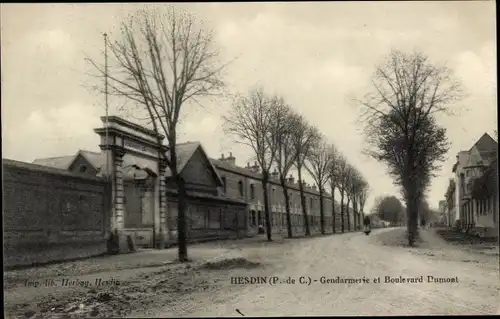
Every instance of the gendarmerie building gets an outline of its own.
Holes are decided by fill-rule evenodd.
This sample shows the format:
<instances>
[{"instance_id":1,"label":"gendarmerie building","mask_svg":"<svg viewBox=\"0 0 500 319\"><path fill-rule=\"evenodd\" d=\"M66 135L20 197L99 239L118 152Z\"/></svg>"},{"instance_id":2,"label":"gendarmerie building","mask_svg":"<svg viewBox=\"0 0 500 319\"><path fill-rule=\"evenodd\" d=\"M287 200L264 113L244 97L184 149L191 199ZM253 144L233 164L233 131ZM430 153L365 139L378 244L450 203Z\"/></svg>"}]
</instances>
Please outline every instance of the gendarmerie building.
<instances>
[{"instance_id":1,"label":"gendarmerie building","mask_svg":"<svg viewBox=\"0 0 500 319\"><path fill-rule=\"evenodd\" d=\"M161 232L169 244L176 241L177 194L175 182L170 178L170 171L160 155L167 150L166 146L159 146L158 141L164 139L153 131L115 116L110 116L107 120L102 118L103 126L94 130L100 137L101 152L79 151L75 155L38 159L32 163L94 177L105 177L111 183L111 209L108 233L116 231L131 236L139 247L158 247ZM239 167L231 153L218 159L210 159L199 142L188 142L177 145L178 163L178 171L184 179L187 192L187 216L188 236L190 240L250 235L256 233L259 223L265 224L261 175L256 164ZM286 214L283 191L275 170L269 184L269 193L272 228L276 232L286 231ZM298 184L291 175L287 180L294 233L300 234L303 230L303 218ZM312 232L318 232L320 227L320 198L316 186L305 185L306 208ZM325 229L330 233L332 228L332 202L329 193L324 194ZM336 204L336 228L340 229L340 209ZM353 219L350 213L351 224Z\"/></svg>"}]
</instances>

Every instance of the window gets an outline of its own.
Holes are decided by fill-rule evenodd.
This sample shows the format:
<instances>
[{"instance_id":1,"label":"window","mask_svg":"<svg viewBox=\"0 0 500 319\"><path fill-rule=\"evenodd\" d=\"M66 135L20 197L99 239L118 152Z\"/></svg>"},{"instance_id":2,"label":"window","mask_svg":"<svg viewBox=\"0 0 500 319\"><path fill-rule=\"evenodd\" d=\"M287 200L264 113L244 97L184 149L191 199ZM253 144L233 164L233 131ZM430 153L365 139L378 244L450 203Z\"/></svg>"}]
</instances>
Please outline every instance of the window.
<instances>
[{"instance_id":1,"label":"window","mask_svg":"<svg viewBox=\"0 0 500 319\"><path fill-rule=\"evenodd\" d=\"M254 184L251 184L250 187L250 194L251 200L254 200L255 198L255 189Z\"/></svg>"},{"instance_id":2,"label":"window","mask_svg":"<svg viewBox=\"0 0 500 319\"><path fill-rule=\"evenodd\" d=\"M240 181L238 183L239 196L242 197L243 197L243 192L244 194L243 187L243 183L244 182Z\"/></svg>"},{"instance_id":3,"label":"window","mask_svg":"<svg viewBox=\"0 0 500 319\"><path fill-rule=\"evenodd\" d=\"M220 229L221 227L221 209L217 207L209 207L207 210L207 224L208 228L213 229Z\"/></svg>"},{"instance_id":4,"label":"window","mask_svg":"<svg viewBox=\"0 0 500 319\"><path fill-rule=\"evenodd\" d=\"M79 167L79 171L83 173L87 171L87 166L86 165L82 165Z\"/></svg>"},{"instance_id":5,"label":"window","mask_svg":"<svg viewBox=\"0 0 500 319\"><path fill-rule=\"evenodd\" d=\"M222 178L223 188L223 192L226 193L226 187L227 183L226 181L226 177L222 177L221 180Z\"/></svg>"},{"instance_id":6,"label":"window","mask_svg":"<svg viewBox=\"0 0 500 319\"><path fill-rule=\"evenodd\" d=\"M193 206L191 210L191 228L194 229L202 229L206 227L207 223L207 219L206 215L207 215L206 209L205 207L197 206Z\"/></svg>"}]
</instances>

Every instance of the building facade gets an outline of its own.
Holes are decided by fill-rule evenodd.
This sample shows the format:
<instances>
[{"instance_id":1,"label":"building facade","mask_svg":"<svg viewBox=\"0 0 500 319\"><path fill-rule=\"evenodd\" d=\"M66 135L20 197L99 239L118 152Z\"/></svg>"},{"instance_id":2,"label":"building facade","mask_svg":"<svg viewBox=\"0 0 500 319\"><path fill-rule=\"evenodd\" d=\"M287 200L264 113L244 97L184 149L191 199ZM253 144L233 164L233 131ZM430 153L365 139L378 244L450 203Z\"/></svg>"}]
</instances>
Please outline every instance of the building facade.
<instances>
[{"instance_id":1,"label":"building facade","mask_svg":"<svg viewBox=\"0 0 500 319\"><path fill-rule=\"evenodd\" d=\"M455 224L459 224L463 222L464 216L463 206L461 202L463 197L465 193L465 171L464 167L467 165L469 154L467 151L462 151L457 154L457 160L453 167L453 171L455 183L455 201L456 205L455 214L452 218L452 222Z\"/></svg>"},{"instance_id":2,"label":"building facade","mask_svg":"<svg viewBox=\"0 0 500 319\"><path fill-rule=\"evenodd\" d=\"M455 218L456 214L456 190L455 179L450 179L449 182L447 190L445 194L445 201L446 205L445 206L446 226L449 227L453 227L457 219Z\"/></svg>"},{"instance_id":3,"label":"building facade","mask_svg":"<svg viewBox=\"0 0 500 319\"><path fill-rule=\"evenodd\" d=\"M443 224L444 225L448 225L447 210L447 204L446 200L442 200L440 201L439 202L438 208L439 210L439 223Z\"/></svg>"},{"instance_id":4,"label":"building facade","mask_svg":"<svg viewBox=\"0 0 500 319\"><path fill-rule=\"evenodd\" d=\"M262 176L257 165L242 167L236 166L236 160L231 153L226 158L210 159L199 142L189 142L176 145L177 167L181 180L173 180L163 154L168 153L167 147L161 144L164 137L148 129L117 117L111 116L106 119L102 117L103 127L94 130L100 137L101 152L92 152L81 150L75 155L34 160L35 164L106 178L112 184L110 230L120 238L120 242L125 243L131 236L137 245L147 247L158 247L164 244L174 243L177 239L178 181L183 183L187 194L185 210L186 214L188 239L228 238L256 234L259 224L265 225L263 192L261 180ZM286 231L287 222L283 189L279 183L278 174L274 170L269 182L268 193L270 205L270 218L273 231L280 232ZM286 187L289 197L294 234L302 233L304 222L298 183L290 176L287 180ZM320 231L320 196L316 186L305 185L304 190L307 215L312 234ZM331 233L333 226L331 195L325 192L323 199L325 229ZM345 208L344 227L346 231L355 229L353 210ZM336 204L335 229L341 231L340 206ZM123 244L120 250L127 251L127 246Z\"/></svg>"},{"instance_id":5,"label":"building facade","mask_svg":"<svg viewBox=\"0 0 500 319\"><path fill-rule=\"evenodd\" d=\"M497 154L498 149L497 142L487 134L484 134L469 150L460 152L457 157L457 162L453 168L456 178L456 211L458 211L458 219L457 226L464 231L476 234L480 236L493 236L497 235L498 225L498 187L497 182L492 180L496 180Z\"/></svg>"},{"instance_id":6,"label":"building facade","mask_svg":"<svg viewBox=\"0 0 500 319\"><path fill-rule=\"evenodd\" d=\"M259 224L265 225L263 189L261 180L262 176L256 162L251 166L249 162L245 167L237 166L235 157L231 153L226 157L222 156L218 159L211 159L220 174L224 184L220 191L220 196L236 199L240 199L248 203L248 232L253 233L257 232ZM268 196L270 203L270 220L274 231L286 233L287 225L286 215L285 196L279 180L278 172L274 170L271 175L268 187ZM292 227L294 233L303 232L304 222L299 186L292 175L287 178L285 187L288 192ZM320 218L320 195L316 185L309 185L305 184L304 189L307 216L312 232L319 232L321 227ZM323 195L324 225L327 232L331 232L333 228L332 199L330 193L326 192ZM341 224L340 205L335 202L335 225L336 231L341 231ZM350 229L354 229L354 213L351 207L349 214L345 208L344 215L344 225L347 232L347 216L349 215Z\"/></svg>"}]
</instances>

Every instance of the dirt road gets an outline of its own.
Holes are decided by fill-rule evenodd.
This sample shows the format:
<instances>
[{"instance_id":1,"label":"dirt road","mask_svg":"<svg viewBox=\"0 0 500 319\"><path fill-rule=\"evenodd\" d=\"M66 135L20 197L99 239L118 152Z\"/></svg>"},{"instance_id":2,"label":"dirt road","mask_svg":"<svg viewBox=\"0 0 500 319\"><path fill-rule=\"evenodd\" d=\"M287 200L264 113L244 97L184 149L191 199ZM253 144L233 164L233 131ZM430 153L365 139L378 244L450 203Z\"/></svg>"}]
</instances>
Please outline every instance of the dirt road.
<instances>
[{"instance_id":1,"label":"dirt road","mask_svg":"<svg viewBox=\"0 0 500 319\"><path fill-rule=\"evenodd\" d=\"M236 309L246 316L365 315L498 314L500 301L499 272L498 256L468 252L446 243L431 230L422 230L422 242L419 248L403 247L404 229L376 229L369 237L359 232L312 238L278 239L270 243L263 238L235 242L211 243L190 247L190 255L196 260L188 264L164 265L165 261L175 259L175 250L155 251L109 257L34 269L4 272L4 276L10 284L5 287L5 308L7 317L41 318L80 317L178 317L241 316ZM97 279L120 281L120 285L88 286L27 287L24 283L42 280L67 278L92 283ZM258 283L247 283L257 279Z\"/></svg>"},{"instance_id":2,"label":"dirt road","mask_svg":"<svg viewBox=\"0 0 500 319\"><path fill-rule=\"evenodd\" d=\"M495 314L499 313L500 298L498 259L463 252L439 240L431 231L422 231L427 243L420 248L395 247L381 243L377 236L398 236L403 229L385 229L376 231L371 236L356 233L298 241L288 248L288 255L282 257L279 262L282 266L273 271L257 270L252 274L268 278L267 283L245 285L244 289L230 289L217 295L211 295L167 309L157 309L148 311L147 315L164 317L179 316L201 317L212 316L238 316L237 309L246 316L347 315L414 315L448 314L452 315ZM335 283L339 279L358 279L359 283ZM235 270L229 276L248 276L247 272ZM411 281L410 277L422 282L396 283L402 280ZM279 280L273 284L268 280L275 277Z\"/></svg>"}]
</instances>

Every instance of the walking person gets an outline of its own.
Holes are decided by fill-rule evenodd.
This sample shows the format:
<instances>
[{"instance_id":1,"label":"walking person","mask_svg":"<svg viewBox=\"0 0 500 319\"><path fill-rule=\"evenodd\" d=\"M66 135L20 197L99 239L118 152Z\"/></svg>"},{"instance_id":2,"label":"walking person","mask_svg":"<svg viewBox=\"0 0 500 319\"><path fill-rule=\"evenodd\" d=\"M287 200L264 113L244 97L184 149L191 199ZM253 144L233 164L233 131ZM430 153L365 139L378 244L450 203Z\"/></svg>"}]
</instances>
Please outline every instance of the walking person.
<instances>
[{"instance_id":1,"label":"walking person","mask_svg":"<svg viewBox=\"0 0 500 319\"><path fill-rule=\"evenodd\" d=\"M365 216L363 221L364 227L364 232L367 236L371 231L371 224L370 226L371 222L369 216Z\"/></svg>"}]
</instances>

